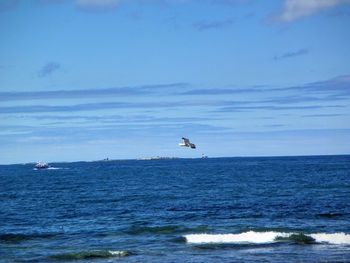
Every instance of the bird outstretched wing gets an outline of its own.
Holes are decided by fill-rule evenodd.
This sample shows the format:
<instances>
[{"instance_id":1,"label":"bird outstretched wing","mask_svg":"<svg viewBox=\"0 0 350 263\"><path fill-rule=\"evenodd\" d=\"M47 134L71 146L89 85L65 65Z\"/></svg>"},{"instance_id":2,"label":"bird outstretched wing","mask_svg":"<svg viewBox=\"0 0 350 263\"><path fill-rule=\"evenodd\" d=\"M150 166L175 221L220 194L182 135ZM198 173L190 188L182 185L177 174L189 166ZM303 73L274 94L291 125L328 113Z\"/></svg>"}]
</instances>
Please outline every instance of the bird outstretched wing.
<instances>
[{"instance_id":1,"label":"bird outstretched wing","mask_svg":"<svg viewBox=\"0 0 350 263\"><path fill-rule=\"evenodd\" d=\"M189 139L188 139L184 137L182 137L182 139L185 145L186 143L186 145L190 144L190 143Z\"/></svg>"}]
</instances>

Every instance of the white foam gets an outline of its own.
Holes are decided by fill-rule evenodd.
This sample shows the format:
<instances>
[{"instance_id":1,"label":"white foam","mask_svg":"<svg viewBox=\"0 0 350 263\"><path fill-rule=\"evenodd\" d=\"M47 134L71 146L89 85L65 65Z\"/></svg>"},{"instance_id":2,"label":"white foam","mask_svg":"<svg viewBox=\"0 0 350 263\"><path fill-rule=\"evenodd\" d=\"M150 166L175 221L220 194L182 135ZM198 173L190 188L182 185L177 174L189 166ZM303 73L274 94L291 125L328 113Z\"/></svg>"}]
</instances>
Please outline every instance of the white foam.
<instances>
[{"instance_id":1,"label":"white foam","mask_svg":"<svg viewBox=\"0 0 350 263\"><path fill-rule=\"evenodd\" d=\"M254 243L259 244L270 243L275 242L276 237L280 236L283 237L287 237L290 235L287 233L282 233L270 231L271 232L258 232L251 231L238 234L195 234L185 235L186 241L189 243L203 244L204 243Z\"/></svg>"},{"instance_id":2,"label":"white foam","mask_svg":"<svg viewBox=\"0 0 350 263\"><path fill-rule=\"evenodd\" d=\"M316 242L323 242L331 244L350 244L350 234L340 233L326 234L328 233L318 233L314 234L310 234L311 237L314 238Z\"/></svg>"},{"instance_id":3,"label":"white foam","mask_svg":"<svg viewBox=\"0 0 350 263\"><path fill-rule=\"evenodd\" d=\"M114 251L112 250L107 251L112 255L115 256L122 256L120 257L127 256L129 253L126 251L122 251L116 250Z\"/></svg>"},{"instance_id":4,"label":"white foam","mask_svg":"<svg viewBox=\"0 0 350 263\"><path fill-rule=\"evenodd\" d=\"M44 169L37 168L33 168L33 170L45 171L46 170L54 170L67 169L67 168L53 167L49 167Z\"/></svg>"},{"instance_id":5,"label":"white foam","mask_svg":"<svg viewBox=\"0 0 350 263\"><path fill-rule=\"evenodd\" d=\"M284 238L288 238L293 234L299 234L297 233L276 232L272 231L264 232L259 232L249 231L244 233L236 234L190 234L184 236L188 243L199 244L213 243L222 244L228 243L229 244L264 244L278 242L278 237ZM305 234L311 237L318 243L341 244L350 244L350 234L340 233L335 233L331 234L327 233L317 233L313 234Z\"/></svg>"}]
</instances>

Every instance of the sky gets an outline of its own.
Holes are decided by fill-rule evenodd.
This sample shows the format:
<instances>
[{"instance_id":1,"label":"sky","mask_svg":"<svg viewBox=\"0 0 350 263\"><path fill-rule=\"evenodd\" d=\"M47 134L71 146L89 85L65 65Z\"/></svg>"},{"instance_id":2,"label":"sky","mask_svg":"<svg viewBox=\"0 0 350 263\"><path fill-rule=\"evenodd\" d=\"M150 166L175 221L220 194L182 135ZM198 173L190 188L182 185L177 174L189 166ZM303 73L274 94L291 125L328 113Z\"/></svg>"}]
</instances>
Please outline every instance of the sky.
<instances>
[{"instance_id":1,"label":"sky","mask_svg":"<svg viewBox=\"0 0 350 263\"><path fill-rule=\"evenodd\" d=\"M65 161L144 158L158 156L195 158L204 155L211 157L350 154L350 1L345 0L27 0L0 0L0 164L35 162L41 160L50 162ZM198 146L195 150L179 146L182 137L186 137Z\"/></svg>"}]
</instances>

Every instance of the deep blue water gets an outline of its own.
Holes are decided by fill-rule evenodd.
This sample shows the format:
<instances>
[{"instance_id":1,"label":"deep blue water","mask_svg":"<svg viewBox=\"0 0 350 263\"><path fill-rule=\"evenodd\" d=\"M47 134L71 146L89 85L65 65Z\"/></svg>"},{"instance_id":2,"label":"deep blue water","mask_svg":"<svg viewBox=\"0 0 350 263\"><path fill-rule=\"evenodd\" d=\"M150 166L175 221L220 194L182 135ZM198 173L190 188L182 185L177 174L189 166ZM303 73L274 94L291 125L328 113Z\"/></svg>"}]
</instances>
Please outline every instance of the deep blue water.
<instances>
[{"instance_id":1,"label":"deep blue water","mask_svg":"<svg viewBox=\"0 0 350 263\"><path fill-rule=\"evenodd\" d=\"M227 158L192 159L58 163L50 165L61 169L34 170L32 165L0 165L0 262L227 262L350 262L350 156L324 156L317 157Z\"/></svg>"}]
</instances>

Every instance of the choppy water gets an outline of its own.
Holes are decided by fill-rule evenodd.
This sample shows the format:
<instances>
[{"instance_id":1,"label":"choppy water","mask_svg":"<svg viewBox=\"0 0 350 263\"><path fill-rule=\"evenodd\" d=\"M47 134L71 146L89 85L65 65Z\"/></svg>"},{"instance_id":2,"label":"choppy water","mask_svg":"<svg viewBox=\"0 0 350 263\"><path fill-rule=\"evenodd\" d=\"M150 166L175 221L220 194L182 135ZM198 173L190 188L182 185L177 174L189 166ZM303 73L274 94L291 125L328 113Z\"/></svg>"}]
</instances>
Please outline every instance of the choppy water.
<instances>
[{"instance_id":1,"label":"choppy water","mask_svg":"<svg viewBox=\"0 0 350 263\"><path fill-rule=\"evenodd\" d=\"M191 262L350 262L350 156L326 156L321 157L182 159L172 160L86 162L52 164L58 169L34 170L32 165L14 165L0 166L0 262Z\"/></svg>"}]
</instances>

